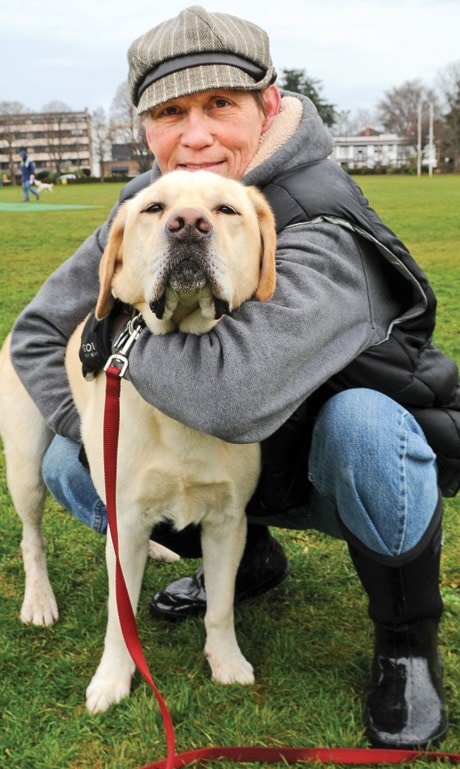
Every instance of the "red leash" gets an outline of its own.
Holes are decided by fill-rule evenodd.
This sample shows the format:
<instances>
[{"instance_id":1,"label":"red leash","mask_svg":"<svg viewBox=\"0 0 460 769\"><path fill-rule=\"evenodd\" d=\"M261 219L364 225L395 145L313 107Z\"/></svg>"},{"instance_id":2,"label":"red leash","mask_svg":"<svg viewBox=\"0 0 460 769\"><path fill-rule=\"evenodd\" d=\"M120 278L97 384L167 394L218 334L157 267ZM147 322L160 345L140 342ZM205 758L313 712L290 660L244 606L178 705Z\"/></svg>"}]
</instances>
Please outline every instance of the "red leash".
<instances>
[{"instance_id":1,"label":"red leash","mask_svg":"<svg viewBox=\"0 0 460 769\"><path fill-rule=\"evenodd\" d=\"M140 769L178 769L193 762L213 760L225 760L239 763L250 762L290 763L303 762L316 762L340 764L366 765L406 763L422 758L429 760L443 760L452 764L460 764L460 753L432 752L412 750L365 748L317 748L230 746L199 748L177 754L175 748L175 734L171 716L164 699L155 684L144 656L135 619L119 559L116 507L117 452L119 425L119 402L122 377L126 370L128 359L124 356L114 355L106 367L106 399L104 419L104 455L106 502L109 526L116 557L116 595L120 622L126 645L140 673L152 689L159 705L166 734L167 758L147 765Z\"/></svg>"},{"instance_id":2,"label":"red leash","mask_svg":"<svg viewBox=\"0 0 460 769\"><path fill-rule=\"evenodd\" d=\"M141 643L138 635L137 626L121 566L119 557L118 536L116 513L116 488L118 433L119 429L119 403L121 383L121 370L112 364L106 371L106 399L104 419L104 455L106 503L109 525L116 558L116 595L120 624L126 645L139 671L154 692L159 705L166 733L167 747L167 758L165 764L165 769L172 769L175 752L175 735L171 716L164 700L153 680L143 652Z\"/></svg>"}]
</instances>

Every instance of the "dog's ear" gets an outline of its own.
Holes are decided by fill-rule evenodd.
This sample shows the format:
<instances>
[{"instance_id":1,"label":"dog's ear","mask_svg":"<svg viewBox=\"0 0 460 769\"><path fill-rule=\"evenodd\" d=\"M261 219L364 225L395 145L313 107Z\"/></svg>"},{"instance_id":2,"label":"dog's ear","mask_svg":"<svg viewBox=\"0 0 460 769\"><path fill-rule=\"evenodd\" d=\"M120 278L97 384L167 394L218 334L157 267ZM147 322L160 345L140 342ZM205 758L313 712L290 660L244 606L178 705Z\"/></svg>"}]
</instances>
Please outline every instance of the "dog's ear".
<instances>
[{"instance_id":1,"label":"dog's ear","mask_svg":"<svg viewBox=\"0 0 460 769\"><path fill-rule=\"evenodd\" d=\"M249 193L258 216L262 245L261 266L259 283L255 293L256 298L261 301L265 301L269 299L273 296L276 285L276 230L274 214L265 198L259 190L254 187L249 187Z\"/></svg>"},{"instance_id":2,"label":"dog's ear","mask_svg":"<svg viewBox=\"0 0 460 769\"><path fill-rule=\"evenodd\" d=\"M120 266L122 262L122 247L126 216L125 206L122 206L115 217L110 229L107 245L102 256L99 269L100 289L95 311L96 318L99 320L103 318L109 313L113 306L115 301L111 289L113 277Z\"/></svg>"}]
</instances>

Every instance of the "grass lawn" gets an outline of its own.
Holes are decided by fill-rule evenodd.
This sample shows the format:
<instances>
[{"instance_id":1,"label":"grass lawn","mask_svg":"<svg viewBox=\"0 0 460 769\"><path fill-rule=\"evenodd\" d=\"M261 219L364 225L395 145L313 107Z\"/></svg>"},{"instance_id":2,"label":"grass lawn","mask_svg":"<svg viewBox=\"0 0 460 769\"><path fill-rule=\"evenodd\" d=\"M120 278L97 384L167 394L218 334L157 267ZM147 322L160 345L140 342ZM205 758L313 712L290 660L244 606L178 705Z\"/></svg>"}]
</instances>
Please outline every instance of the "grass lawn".
<instances>
[{"instance_id":1,"label":"grass lawn","mask_svg":"<svg viewBox=\"0 0 460 769\"><path fill-rule=\"evenodd\" d=\"M314 532L278 531L293 566L287 582L261 598L238 607L236 615L237 632L243 652L255 666L256 684L252 687L218 687L212 683L202 653L204 634L200 619L172 626L150 621L147 602L154 591L197 567L193 561L170 565L150 564L146 571L138 621L139 631L152 674L172 713L179 752L200 746L231 744L365 747L361 710L368 679L372 645L372 630L366 614L366 603L343 544ZM45 522L51 576L61 613L60 623L49 629L22 626L18 618L23 587L19 521L7 495L3 462L0 466L1 539L0 544L0 765L8 769L134 769L165 756L163 727L154 696L138 675L130 697L100 716L90 716L84 708L84 691L100 656L105 626L106 583L103 539L83 527L51 500L47 503ZM57 187L52 194L42 193L41 202L12 206L21 200L21 188L0 188L0 224L2 235L0 283L0 341L4 338L16 316L46 278L105 217L117 197L121 185L109 184ZM362 177L358 180L372 204L411 249L428 274L438 294L439 310L436 342L460 363L460 177L394 177ZM460 499L446 500L442 591L446 609L441 634L451 728L442 748L451 752L460 750ZM416 767L434 766L430 762L418 761Z\"/></svg>"}]
</instances>

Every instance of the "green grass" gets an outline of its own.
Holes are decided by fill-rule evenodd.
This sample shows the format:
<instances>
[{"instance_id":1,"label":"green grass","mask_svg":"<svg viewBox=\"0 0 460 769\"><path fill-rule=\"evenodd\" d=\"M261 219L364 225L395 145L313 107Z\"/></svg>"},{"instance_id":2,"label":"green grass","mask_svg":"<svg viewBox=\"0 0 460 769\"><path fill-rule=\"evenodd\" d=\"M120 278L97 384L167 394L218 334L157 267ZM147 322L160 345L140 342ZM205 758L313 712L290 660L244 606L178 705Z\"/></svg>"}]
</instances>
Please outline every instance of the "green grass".
<instances>
[{"instance_id":1,"label":"green grass","mask_svg":"<svg viewBox=\"0 0 460 769\"><path fill-rule=\"evenodd\" d=\"M152 674L173 715L179 751L206 745L237 744L317 746L366 746L360 709L369 674L372 639L364 598L343 544L316 533L278 531L293 566L290 578L275 590L236 609L237 632L243 651L255 666L257 683L251 688L213 686L202 653L204 634L200 619L175 626L150 621L147 602L155 590L196 567L194 561L170 565L149 564L140 601L139 631ZM0 467L1 538L0 551L0 766L10 769L134 769L165 756L164 735L156 700L144 682L136 675L132 696L102 715L90 716L84 708L84 691L100 656L105 625L106 584L103 539L87 530L49 499L45 519L50 571L61 612L60 622L49 630L22 626L18 619L23 587L19 521L7 495L3 463ZM411 248L433 282L439 297L438 343L459 362L460 309L459 241L460 177L407 178L366 177L359 181L374 207ZM0 340L6 334L18 312L36 291L45 278L103 219L117 197L119 185L58 186L52 195L42 194L42 202L99 206L85 210L0 212L2 248L0 279ZM446 608L441 635L451 727L443 749L458 752L460 743L460 582L458 558L460 543L460 500L446 500L442 590ZM20 200L20 189L0 189L0 203ZM429 767L431 763L419 761L415 767Z\"/></svg>"}]
</instances>

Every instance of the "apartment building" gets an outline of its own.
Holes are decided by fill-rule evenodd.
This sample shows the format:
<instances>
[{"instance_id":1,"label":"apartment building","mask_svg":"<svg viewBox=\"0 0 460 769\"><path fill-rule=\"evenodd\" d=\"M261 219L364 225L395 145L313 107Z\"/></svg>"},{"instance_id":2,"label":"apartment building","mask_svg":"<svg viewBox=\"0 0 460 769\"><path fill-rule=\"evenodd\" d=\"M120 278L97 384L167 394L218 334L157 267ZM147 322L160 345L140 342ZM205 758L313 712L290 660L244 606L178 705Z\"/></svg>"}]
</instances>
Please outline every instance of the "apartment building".
<instances>
[{"instance_id":1,"label":"apartment building","mask_svg":"<svg viewBox=\"0 0 460 769\"><path fill-rule=\"evenodd\" d=\"M44 170L57 172L58 174L77 171L85 168L93 171L93 162L91 142L91 127L90 116L87 111L76 112L25 113L14 115L0 115L0 165L1 173L10 177L19 171L20 160L18 152L21 147L26 147L30 157L34 160L37 173Z\"/></svg>"}]
</instances>

